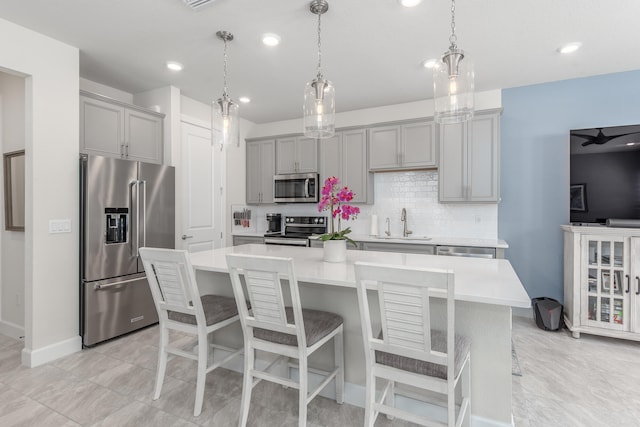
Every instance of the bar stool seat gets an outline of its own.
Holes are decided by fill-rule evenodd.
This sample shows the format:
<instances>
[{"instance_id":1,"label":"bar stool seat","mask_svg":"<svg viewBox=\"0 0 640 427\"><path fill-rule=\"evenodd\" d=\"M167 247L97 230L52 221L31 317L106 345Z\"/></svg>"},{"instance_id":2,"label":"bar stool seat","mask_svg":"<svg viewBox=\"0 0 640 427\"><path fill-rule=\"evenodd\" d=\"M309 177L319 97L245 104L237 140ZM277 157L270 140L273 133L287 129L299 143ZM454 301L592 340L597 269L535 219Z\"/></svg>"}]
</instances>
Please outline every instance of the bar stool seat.
<instances>
[{"instance_id":1,"label":"bar stool seat","mask_svg":"<svg viewBox=\"0 0 640 427\"><path fill-rule=\"evenodd\" d=\"M302 309L302 313L307 346L312 346L333 331L344 322L342 317L336 314L328 312L309 309ZM280 344L292 346L297 346L298 344L296 335L282 333L276 331L259 328L254 328L254 337L260 339ZM285 307L287 322L293 325L294 321L293 307Z\"/></svg>"},{"instance_id":2,"label":"bar stool seat","mask_svg":"<svg viewBox=\"0 0 640 427\"><path fill-rule=\"evenodd\" d=\"M207 326L209 326L238 315L237 306L234 298L208 294L200 297L205 316ZM188 324L197 325L196 316L180 312L168 310L167 313L170 320Z\"/></svg>"},{"instance_id":3,"label":"bar stool seat","mask_svg":"<svg viewBox=\"0 0 640 427\"><path fill-rule=\"evenodd\" d=\"M375 352L376 363L419 374L443 379L447 380L447 369L446 365L433 363L391 353L380 351ZM454 377L458 377L464 365L466 358L470 351L471 341L466 337L461 335L455 334L454 343ZM431 348L436 352L446 353L447 336L446 332L433 329L431 331ZM383 339L382 334L380 334L379 339Z\"/></svg>"}]
</instances>

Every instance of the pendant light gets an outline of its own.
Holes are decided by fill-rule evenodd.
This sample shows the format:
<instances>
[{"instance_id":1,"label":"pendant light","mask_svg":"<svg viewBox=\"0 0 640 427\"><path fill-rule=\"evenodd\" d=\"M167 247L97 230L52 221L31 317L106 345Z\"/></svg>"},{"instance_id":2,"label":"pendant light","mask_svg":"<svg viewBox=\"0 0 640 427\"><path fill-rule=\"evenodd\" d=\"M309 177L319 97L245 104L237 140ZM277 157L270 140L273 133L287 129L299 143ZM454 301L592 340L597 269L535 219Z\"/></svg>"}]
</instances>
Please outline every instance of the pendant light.
<instances>
[{"instance_id":1,"label":"pendant light","mask_svg":"<svg viewBox=\"0 0 640 427\"><path fill-rule=\"evenodd\" d=\"M435 111L434 116L437 123L457 123L469 120L473 117L474 103L474 77L473 64L463 51L457 47L455 29L455 0L451 2L451 35L449 39L450 45L449 50L444 53L438 66L434 68L434 93Z\"/></svg>"},{"instance_id":2,"label":"pendant light","mask_svg":"<svg viewBox=\"0 0 640 427\"><path fill-rule=\"evenodd\" d=\"M321 16L327 11L329 6L327 1L323 0L313 0L310 5L310 11L318 16L318 55L317 74L316 78L306 84L305 88L303 109L304 113L304 136L311 138L328 138L333 136L335 132L335 89L332 83L323 77L321 67Z\"/></svg>"},{"instance_id":3,"label":"pendant light","mask_svg":"<svg viewBox=\"0 0 640 427\"><path fill-rule=\"evenodd\" d=\"M217 31L216 36L224 42L224 87L222 97L213 103L212 108L212 126L213 142L221 144L221 148L227 145L232 145L239 146L239 107L237 103L234 103L228 95L227 84L227 42L233 40L233 34L227 31Z\"/></svg>"}]
</instances>

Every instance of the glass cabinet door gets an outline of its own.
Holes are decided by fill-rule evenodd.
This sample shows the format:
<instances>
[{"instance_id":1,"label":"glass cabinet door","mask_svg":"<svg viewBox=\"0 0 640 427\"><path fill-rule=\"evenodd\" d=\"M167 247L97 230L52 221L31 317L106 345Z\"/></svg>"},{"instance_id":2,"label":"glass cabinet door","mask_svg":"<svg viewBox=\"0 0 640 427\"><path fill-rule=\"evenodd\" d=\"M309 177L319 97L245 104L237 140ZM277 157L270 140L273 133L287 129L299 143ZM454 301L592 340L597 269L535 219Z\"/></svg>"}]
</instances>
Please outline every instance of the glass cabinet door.
<instances>
[{"instance_id":1,"label":"glass cabinet door","mask_svg":"<svg viewBox=\"0 0 640 427\"><path fill-rule=\"evenodd\" d=\"M589 326L628 331L630 326L629 312L629 303L630 299L624 267L628 249L624 238L584 235L582 239L584 266L581 295L582 301L582 321Z\"/></svg>"}]
</instances>

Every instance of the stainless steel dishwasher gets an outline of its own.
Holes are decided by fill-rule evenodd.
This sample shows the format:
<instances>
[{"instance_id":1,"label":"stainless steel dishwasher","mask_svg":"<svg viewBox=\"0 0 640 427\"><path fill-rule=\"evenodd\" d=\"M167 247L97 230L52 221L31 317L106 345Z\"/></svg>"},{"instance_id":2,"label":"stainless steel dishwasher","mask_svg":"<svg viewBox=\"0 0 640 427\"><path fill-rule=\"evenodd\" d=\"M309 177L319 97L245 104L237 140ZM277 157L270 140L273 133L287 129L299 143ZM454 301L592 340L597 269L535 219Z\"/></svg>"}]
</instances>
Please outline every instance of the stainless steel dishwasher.
<instances>
[{"instance_id":1,"label":"stainless steel dishwasher","mask_svg":"<svg viewBox=\"0 0 640 427\"><path fill-rule=\"evenodd\" d=\"M465 257L488 258L496 258L496 252L495 248L479 247L453 246L437 246L436 251L436 255L452 256Z\"/></svg>"}]
</instances>

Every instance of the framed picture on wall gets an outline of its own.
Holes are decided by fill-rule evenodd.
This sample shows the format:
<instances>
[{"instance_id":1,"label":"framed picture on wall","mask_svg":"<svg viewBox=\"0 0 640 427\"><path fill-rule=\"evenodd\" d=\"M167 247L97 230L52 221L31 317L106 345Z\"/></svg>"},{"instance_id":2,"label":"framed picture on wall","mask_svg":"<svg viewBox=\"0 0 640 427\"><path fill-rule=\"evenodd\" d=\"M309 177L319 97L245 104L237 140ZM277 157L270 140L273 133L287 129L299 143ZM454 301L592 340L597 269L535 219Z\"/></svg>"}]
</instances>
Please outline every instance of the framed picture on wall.
<instances>
[{"instance_id":1,"label":"framed picture on wall","mask_svg":"<svg viewBox=\"0 0 640 427\"><path fill-rule=\"evenodd\" d=\"M570 184L570 210L577 212L587 212L588 208L587 209L586 188L586 184Z\"/></svg>"}]
</instances>

